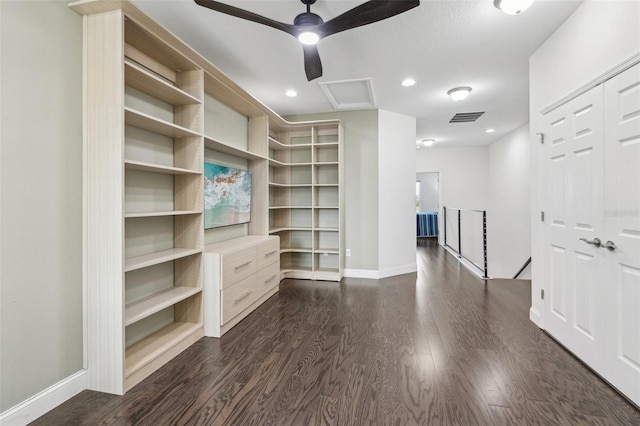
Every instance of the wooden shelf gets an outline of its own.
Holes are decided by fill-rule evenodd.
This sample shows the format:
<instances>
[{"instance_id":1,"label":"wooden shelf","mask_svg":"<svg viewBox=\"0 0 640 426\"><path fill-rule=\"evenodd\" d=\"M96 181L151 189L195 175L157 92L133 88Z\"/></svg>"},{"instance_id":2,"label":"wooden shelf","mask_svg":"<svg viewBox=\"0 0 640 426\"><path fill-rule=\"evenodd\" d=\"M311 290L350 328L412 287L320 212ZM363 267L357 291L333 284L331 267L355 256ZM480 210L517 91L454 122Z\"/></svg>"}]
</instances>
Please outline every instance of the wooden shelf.
<instances>
[{"instance_id":1,"label":"wooden shelf","mask_svg":"<svg viewBox=\"0 0 640 426\"><path fill-rule=\"evenodd\" d=\"M242 158L250 160L266 160L269 158L259 155L258 155L243 149L237 148L219 141L213 139L205 135L204 140L205 148L220 152Z\"/></svg>"},{"instance_id":2,"label":"wooden shelf","mask_svg":"<svg viewBox=\"0 0 640 426\"><path fill-rule=\"evenodd\" d=\"M330 161L332 162L316 162L315 161L314 166L335 166L339 165L339 162L335 161Z\"/></svg>"},{"instance_id":3,"label":"wooden shelf","mask_svg":"<svg viewBox=\"0 0 640 426\"><path fill-rule=\"evenodd\" d=\"M159 134L174 138L181 138L193 136L200 136L200 134L191 130L163 120L161 120L152 116L135 110L125 106L125 124Z\"/></svg>"},{"instance_id":4,"label":"wooden shelf","mask_svg":"<svg viewBox=\"0 0 640 426\"><path fill-rule=\"evenodd\" d=\"M317 254L322 254L339 255L339 249L314 249L313 252Z\"/></svg>"},{"instance_id":5,"label":"wooden shelf","mask_svg":"<svg viewBox=\"0 0 640 426\"><path fill-rule=\"evenodd\" d=\"M315 142L314 145L316 147L326 147L339 146L339 142L327 142L323 143L319 142Z\"/></svg>"},{"instance_id":6,"label":"wooden shelf","mask_svg":"<svg viewBox=\"0 0 640 426\"><path fill-rule=\"evenodd\" d=\"M126 349L125 360L125 378L130 376L179 343L203 327L202 324L178 322L174 322Z\"/></svg>"},{"instance_id":7,"label":"wooden shelf","mask_svg":"<svg viewBox=\"0 0 640 426\"><path fill-rule=\"evenodd\" d=\"M314 251L310 248L306 248L290 247L281 247L280 249L280 253L311 253Z\"/></svg>"},{"instance_id":8,"label":"wooden shelf","mask_svg":"<svg viewBox=\"0 0 640 426\"><path fill-rule=\"evenodd\" d=\"M339 187L339 184L313 184L314 187Z\"/></svg>"},{"instance_id":9,"label":"wooden shelf","mask_svg":"<svg viewBox=\"0 0 640 426\"><path fill-rule=\"evenodd\" d=\"M173 175L185 175L189 174L198 175L203 174L199 171L186 169L169 166L165 166L149 163L137 161L129 160L125 160L125 168L129 170L133 170L157 173Z\"/></svg>"},{"instance_id":10,"label":"wooden shelf","mask_svg":"<svg viewBox=\"0 0 640 426\"><path fill-rule=\"evenodd\" d=\"M308 167L312 165L314 163L309 162L299 163L285 163L269 158L269 162L270 166L277 167Z\"/></svg>"},{"instance_id":11,"label":"wooden shelf","mask_svg":"<svg viewBox=\"0 0 640 426\"><path fill-rule=\"evenodd\" d=\"M140 300L128 304L125 308L125 326L130 325L179 302L201 292L201 288L195 287L177 286L152 295Z\"/></svg>"},{"instance_id":12,"label":"wooden shelf","mask_svg":"<svg viewBox=\"0 0 640 426\"><path fill-rule=\"evenodd\" d=\"M316 227L315 229L314 227L314 231L319 232L339 232L339 228L320 228Z\"/></svg>"},{"instance_id":13,"label":"wooden shelf","mask_svg":"<svg viewBox=\"0 0 640 426\"><path fill-rule=\"evenodd\" d=\"M124 59L125 71L125 84L150 95L167 103L175 106L191 104L201 104L201 100L187 93L138 64L128 59Z\"/></svg>"},{"instance_id":14,"label":"wooden shelf","mask_svg":"<svg viewBox=\"0 0 640 426\"><path fill-rule=\"evenodd\" d=\"M313 186L313 184L284 184L273 182L269 182L269 186L279 188L290 188L303 187L307 187L309 188Z\"/></svg>"},{"instance_id":15,"label":"wooden shelf","mask_svg":"<svg viewBox=\"0 0 640 426\"><path fill-rule=\"evenodd\" d=\"M310 144L284 144L277 140L269 136L269 149L278 150L290 150L305 149L309 149L314 145Z\"/></svg>"},{"instance_id":16,"label":"wooden shelf","mask_svg":"<svg viewBox=\"0 0 640 426\"><path fill-rule=\"evenodd\" d=\"M201 253L201 250L197 249L173 248L146 255L134 257L125 260L125 272L127 272L170 261L189 256L194 254Z\"/></svg>"},{"instance_id":17,"label":"wooden shelf","mask_svg":"<svg viewBox=\"0 0 640 426\"><path fill-rule=\"evenodd\" d=\"M277 227L279 228L274 228L269 230L269 233L272 234L285 231L311 231L314 229L310 227Z\"/></svg>"},{"instance_id":18,"label":"wooden shelf","mask_svg":"<svg viewBox=\"0 0 640 426\"><path fill-rule=\"evenodd\" d=\"M197 214L201 214L202 212L198 210L179 210L177 211L169 211L147 212L125 213L125 218L137 218L152 217L171 216L192 215Z\"/></svg>"},{"instance_id":19,"label":"wooden shelf","mask_svg":"<svg viewBox=\"0 0 640 426\"><path fill-rule=\"evenodd\" d=\"M312 207L310 206L272 206L268 208L271 210L288 209L312 209Z\"/></svg>"}]
</instances>

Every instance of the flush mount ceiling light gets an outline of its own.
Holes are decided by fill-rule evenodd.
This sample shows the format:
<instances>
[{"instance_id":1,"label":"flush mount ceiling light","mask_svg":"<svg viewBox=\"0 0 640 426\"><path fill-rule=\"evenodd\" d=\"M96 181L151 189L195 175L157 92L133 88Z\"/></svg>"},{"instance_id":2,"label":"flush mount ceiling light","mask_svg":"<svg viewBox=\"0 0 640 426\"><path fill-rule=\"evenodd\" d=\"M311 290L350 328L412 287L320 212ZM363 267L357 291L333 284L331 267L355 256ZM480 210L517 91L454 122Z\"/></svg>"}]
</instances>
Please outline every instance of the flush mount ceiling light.
<instances>
[{"instance_id":1,"label":"flush mount ceiling light","mask_svg":"<svg viewBox=\"0 0 640 426\"><path fill-rule=\"evenodd\" d=\"M416 83L416 81L415 80L411 78L406 78L408 79L403 80L401 84L405 87L409 87L415 85Z\"/></svg>"},{"instance_id":2,"label":"flush mount ceiling light","mask_svg":"<svg viewBox=\"0 0 640 426\"><path fill-rule=\"evenodd\" d=\"M285 94L286 96L291 97L295 97L297 96L297 92L295 90L291 89L290 89L285 92Z\"/></svg>"},{"instance_id":3,"label":"flush mount ceiling light","mask_svg":"<svg viewBox=\"0 0 640 426\"><path fill-rule=\"evenodd\" d=\"M467 98L467 97L472 90L471 87L468 87L464 86L462 87L457 87L450 90L446 93L455 101L461 101Z\"/></svg>"},{"instance_id":4,"label":"flush mount ceiling light","mask_svg":"<svg viewBox=\"0 0 640 426\"><path fill-rule=\"evenodd\" d=\"M492 128L488 128L486 131L486 133L494 133L495 131L496 130Z\"/></svg>"},{"instance_id":5,"label":"flush mount ceiling light","mask_svg":"<svg viewBox=\"0 0 640 426\"><path fill-rule=\"evenodd\" d=\"M494 6L509 15L516 15L521 13L530 7L535 0L494 0Z\"/></svg>"},{"instance_id":6,"label":"flush mount ceiling light","mask_svg":"<svg viewBox=\"0 0 640 426\"><path fill-rule=\"evenodd\" d=\"M416 147L419 149L425 147L429 147L433 145L435 141L435 139L425 139L421 141L416 141Z\"/></svg>"}]
</instances>

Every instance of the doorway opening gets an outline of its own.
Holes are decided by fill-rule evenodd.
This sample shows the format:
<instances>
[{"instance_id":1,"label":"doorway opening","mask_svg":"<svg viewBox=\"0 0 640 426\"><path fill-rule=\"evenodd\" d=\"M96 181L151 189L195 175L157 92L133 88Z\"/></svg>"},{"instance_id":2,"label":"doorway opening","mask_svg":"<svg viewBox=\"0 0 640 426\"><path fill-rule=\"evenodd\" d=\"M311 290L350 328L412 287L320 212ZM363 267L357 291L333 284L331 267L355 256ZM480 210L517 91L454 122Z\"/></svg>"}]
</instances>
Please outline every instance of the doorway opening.
<instances>
[{"instance_id":1,"label":"doorway opening","mask_svg":"<svg viewBox=\"0 0 640 426\"><path fill-rule=\"evenodd\" d=\"M440 172L424 172L416 174L416 232L417 238L434 238L439 239L439 217L441 200L440 199Z\"/></svg>"}]
</instances>

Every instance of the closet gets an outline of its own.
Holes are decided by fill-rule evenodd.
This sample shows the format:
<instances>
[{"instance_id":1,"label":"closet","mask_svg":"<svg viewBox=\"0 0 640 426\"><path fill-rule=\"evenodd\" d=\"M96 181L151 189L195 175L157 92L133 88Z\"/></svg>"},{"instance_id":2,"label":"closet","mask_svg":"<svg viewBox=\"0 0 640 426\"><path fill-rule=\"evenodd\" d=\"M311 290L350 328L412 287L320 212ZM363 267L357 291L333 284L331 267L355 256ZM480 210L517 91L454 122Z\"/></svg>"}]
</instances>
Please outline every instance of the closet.
<instances>
[{"instance_id":1,"label":"closet","mask_svg":"<svg viewBox=\"0 0 640 426\"><path fill-rule=\"evenodd\" d=\"M541 167L543 239L542 279L544 283L544 328L555 338L636 404L640 406L640 64L637 64L541 117L542 160Z\"/></svg>"}]
</instances>

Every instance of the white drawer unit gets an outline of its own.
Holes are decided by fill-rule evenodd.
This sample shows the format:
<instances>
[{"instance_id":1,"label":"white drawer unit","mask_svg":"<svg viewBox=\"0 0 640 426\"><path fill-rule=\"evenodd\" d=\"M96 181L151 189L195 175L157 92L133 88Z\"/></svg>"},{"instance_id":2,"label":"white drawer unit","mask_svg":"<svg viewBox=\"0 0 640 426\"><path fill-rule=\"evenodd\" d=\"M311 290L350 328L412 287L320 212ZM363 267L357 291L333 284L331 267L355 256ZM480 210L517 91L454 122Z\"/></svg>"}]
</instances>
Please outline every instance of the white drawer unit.
<instances>
[{"instance_id":1,"label":"white drawer unit","mask_svg":"<svg viewBox=\"0 0 640 426\"><path fill-rule=\"evenodd\" d=\"M278 236L264 236L250 235L206 246L204 253L204 321L205 335L211 337L220 337L270 297L277 292L280 279L280 244Z\"/></svg>"}]
</instances>

